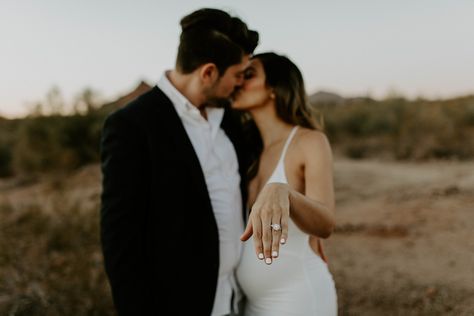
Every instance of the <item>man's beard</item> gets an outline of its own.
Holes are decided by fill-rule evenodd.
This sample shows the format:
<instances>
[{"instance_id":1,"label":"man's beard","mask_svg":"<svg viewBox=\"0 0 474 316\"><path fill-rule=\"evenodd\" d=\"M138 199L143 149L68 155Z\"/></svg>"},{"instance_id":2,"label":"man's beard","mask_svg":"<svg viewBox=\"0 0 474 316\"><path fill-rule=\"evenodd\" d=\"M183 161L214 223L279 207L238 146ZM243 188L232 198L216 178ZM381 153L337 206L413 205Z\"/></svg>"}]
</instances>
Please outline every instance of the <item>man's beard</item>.
<instances>
[{"instance_id":1,"label":"man's beard","mask_svg":"<svg viewBox=\"0 0 474 316\"><path fill-rule=\"evenodd\" d=\"M231 108L234 101L240 89L241 88L235 88L233 92L227 98L221 97L213 97L209 98L205 105L206 107L223 108Z\"/></svg>"},{"instance_id":2,"label":"man's beard","mask_svg":"<svg viewBox=\"0 0 474 316\"><path fill-rule=\"evenodd\" d=\"M213 108L230 108L232 103L232 101L231 97L226 98L218 97L212 97L208 99L204 106L206 107Z\"/></svg>"}]
</instances>

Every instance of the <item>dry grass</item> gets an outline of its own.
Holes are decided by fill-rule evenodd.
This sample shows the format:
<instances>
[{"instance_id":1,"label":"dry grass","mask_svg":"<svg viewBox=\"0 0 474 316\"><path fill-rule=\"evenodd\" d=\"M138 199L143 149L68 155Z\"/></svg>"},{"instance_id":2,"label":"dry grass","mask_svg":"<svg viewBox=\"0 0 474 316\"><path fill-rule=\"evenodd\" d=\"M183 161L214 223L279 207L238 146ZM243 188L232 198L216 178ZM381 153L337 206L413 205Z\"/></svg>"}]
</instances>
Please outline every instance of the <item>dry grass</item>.
<instances>
[{"instance_id":1,"label":"dry grass","mask_svg":"<svg viewBox=\"0 0 474 316\"><path fill-rule=\"evenodd\" d=\"M344 104L339 106L329 105L319 105L320 110L325 117L327 132L337 150L344 155L355 159L388 157L393 159L425 161L430 159L451 158L463 160L472 159L474 155L474 95L447 100L439 100L435 101L419 100L411 101L401 98L388 99L380 101L362 99L346 100Z\"/></svg>"},{"instance_id":2,"label":"dry grass","mask_svg":"<svg viewBox=\"0 0 474 316\"><path fill-rule=\"evenodd\" d=\"M330 267L335 279L338 292L340 315L474 315L474 277L471 270L474 265L474 162L451 162L411 163L342 160L337 158L335 165L335 181L337 201L337 230L325 243ZM100 173L97 165L92 165L71 174L56 175L20 181L16 179L0 181L0 315L114 315L109 288L104 272L98 234L98 200L100 189Z\"/></svg>"},{"instance_id":3,"label":"dry grass","mask_svg":"<svg viewBox=\"0 0 474 316\"><path fill-rule=\"evenodd\" d=\"M0 315L110 315L114 314L109 290L103 269L102 258L99 246L98 221L98 212L97 207L86 212L73 208L64 208L58 203L53 203L52 209L42 209L40 204L35 205L34 201L30 201L30 206L19 209L6 201L8 193L13 193L11 189L2 192L3 202L0 206ZM28 195L24 198L34 198L34 195Z\"/></svg>"},{"instance_id":4,"label":"dry grass","mask_svg":"<svg viewBox=\"0 0 474 316\"><path fill-rule=\"evenodd\" d=\"M337 227L335 233L325 244L330 259L329 264L335 279L339 297L340 315L474 315L474 276L471 271L474 264L474 173L474 162L395 163L391 162L338 160L335 166L335 178L337 202Z\"/></svg>"}]
</instances>

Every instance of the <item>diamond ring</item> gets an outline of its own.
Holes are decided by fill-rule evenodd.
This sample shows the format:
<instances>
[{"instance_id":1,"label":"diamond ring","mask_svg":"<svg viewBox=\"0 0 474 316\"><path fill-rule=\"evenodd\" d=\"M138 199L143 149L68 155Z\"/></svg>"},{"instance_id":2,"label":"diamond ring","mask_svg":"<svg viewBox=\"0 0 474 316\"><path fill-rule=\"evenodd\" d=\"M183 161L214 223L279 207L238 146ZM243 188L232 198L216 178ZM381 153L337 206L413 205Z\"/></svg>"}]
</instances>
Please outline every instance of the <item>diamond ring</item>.
<instances>
[{"instance_id":1,"label":"diamond ring","mask_svg":"<svg viewBox=\"0 0 474 316\"><path fill-rule=\"evenodd\" d=\"M279 224L275 224L277 223L273 224L270 225L273 230L278 231L281 229L281 225Z\"/></svg>"}]
</instances>

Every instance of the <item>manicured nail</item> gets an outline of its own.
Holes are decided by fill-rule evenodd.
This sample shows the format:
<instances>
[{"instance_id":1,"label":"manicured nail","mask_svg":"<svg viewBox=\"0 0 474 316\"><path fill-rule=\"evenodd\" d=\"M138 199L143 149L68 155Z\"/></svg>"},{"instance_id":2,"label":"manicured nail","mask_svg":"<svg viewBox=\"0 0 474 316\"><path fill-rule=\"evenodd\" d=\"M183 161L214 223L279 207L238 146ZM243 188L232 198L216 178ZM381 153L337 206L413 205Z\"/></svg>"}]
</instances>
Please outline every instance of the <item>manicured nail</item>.
<instances>
[{"instance_id":1,"label":"manicured nail","mask_svg":"<svg viewBox=\"0 0 474 316\"><path fill-rule=\"evenodd\" d=\"M280 241L281 244L284 244L286 241L283 237Z\"/></svg>"},{"instance_id":2,"label":"manicured nail","mask_svg":"<svg viewBox=\"0 0 474 316\"><path fill-rule=\"evenodd\" d=\"M273 251L272 253L272 257L274 257L274 258L278 256L278 252L277 251Z\"/></svg>"},{"instance_id":3,"label":"manicured nail","mask_svg":"<svg viewBox=\"0 0 474 316\"><path fill-rule=\"evenodd\" d=\"M259 253L258 256L259 259L264 259L264 257L263 253Z\"/></svg>"},{"instance_id":4,"label":"manicured nail","mask_svg":"<svg viewBox=\"0 0 474 316\"><path fill-rule=\"evenodd\" d=\"M270 258L266 258L265 261L266 264L271 264L272 263L272 259Z\"/></svg>"}]
</instances>

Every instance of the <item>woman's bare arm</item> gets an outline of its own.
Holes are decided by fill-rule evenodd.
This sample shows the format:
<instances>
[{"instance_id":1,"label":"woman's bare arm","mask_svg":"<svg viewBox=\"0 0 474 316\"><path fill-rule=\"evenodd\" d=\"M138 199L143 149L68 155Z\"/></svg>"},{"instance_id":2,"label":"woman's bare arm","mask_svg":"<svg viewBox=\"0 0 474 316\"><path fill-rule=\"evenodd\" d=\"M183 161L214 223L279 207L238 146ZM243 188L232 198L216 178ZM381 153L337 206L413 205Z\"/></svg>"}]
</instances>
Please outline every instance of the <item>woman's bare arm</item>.
<instances>
[{"instance_id":1,"label":"woman's bare arm","mask_svg":"<svg viewBox=\"0 0 474 316\"><path fill-rule=\"evenodd\" d=\"M335 225L335 203L333 179L333 163L331 147L327 138L322 132L312 131L302 135L299 145L301 146L300 151L304 154L305 167L304 171L305 185L305 194L302 194L292 189L289 189L290 209L290 215L292 219L298 226L301 230L311 235L326 238L332 233Z\"/></svg>"},{"instance_id":2,"label":"woman's bare arm","mask_svg":"<svg viewBox=\"0 0 474 316\"><path fill-rule=\"evenodd\" d=\"M299 149L304 157L305 194L301 194L284 183L270 183L264 186L252 208L247 228L241 237L243 241L248 240L253 233L256 253L259 259L264 259L267 264L271 263L272 259L278 256L280 243L285 243L288 237L288 221L290 216L299 228L310 235L326 238L331 234L335 225L335 218L334 214L335 204L334 199L332 153L329 142L323 132L311 131L302 135L299 144ZM281 223L281 230L272 230L270 224Z\"/></svg>"}]
</instances>

